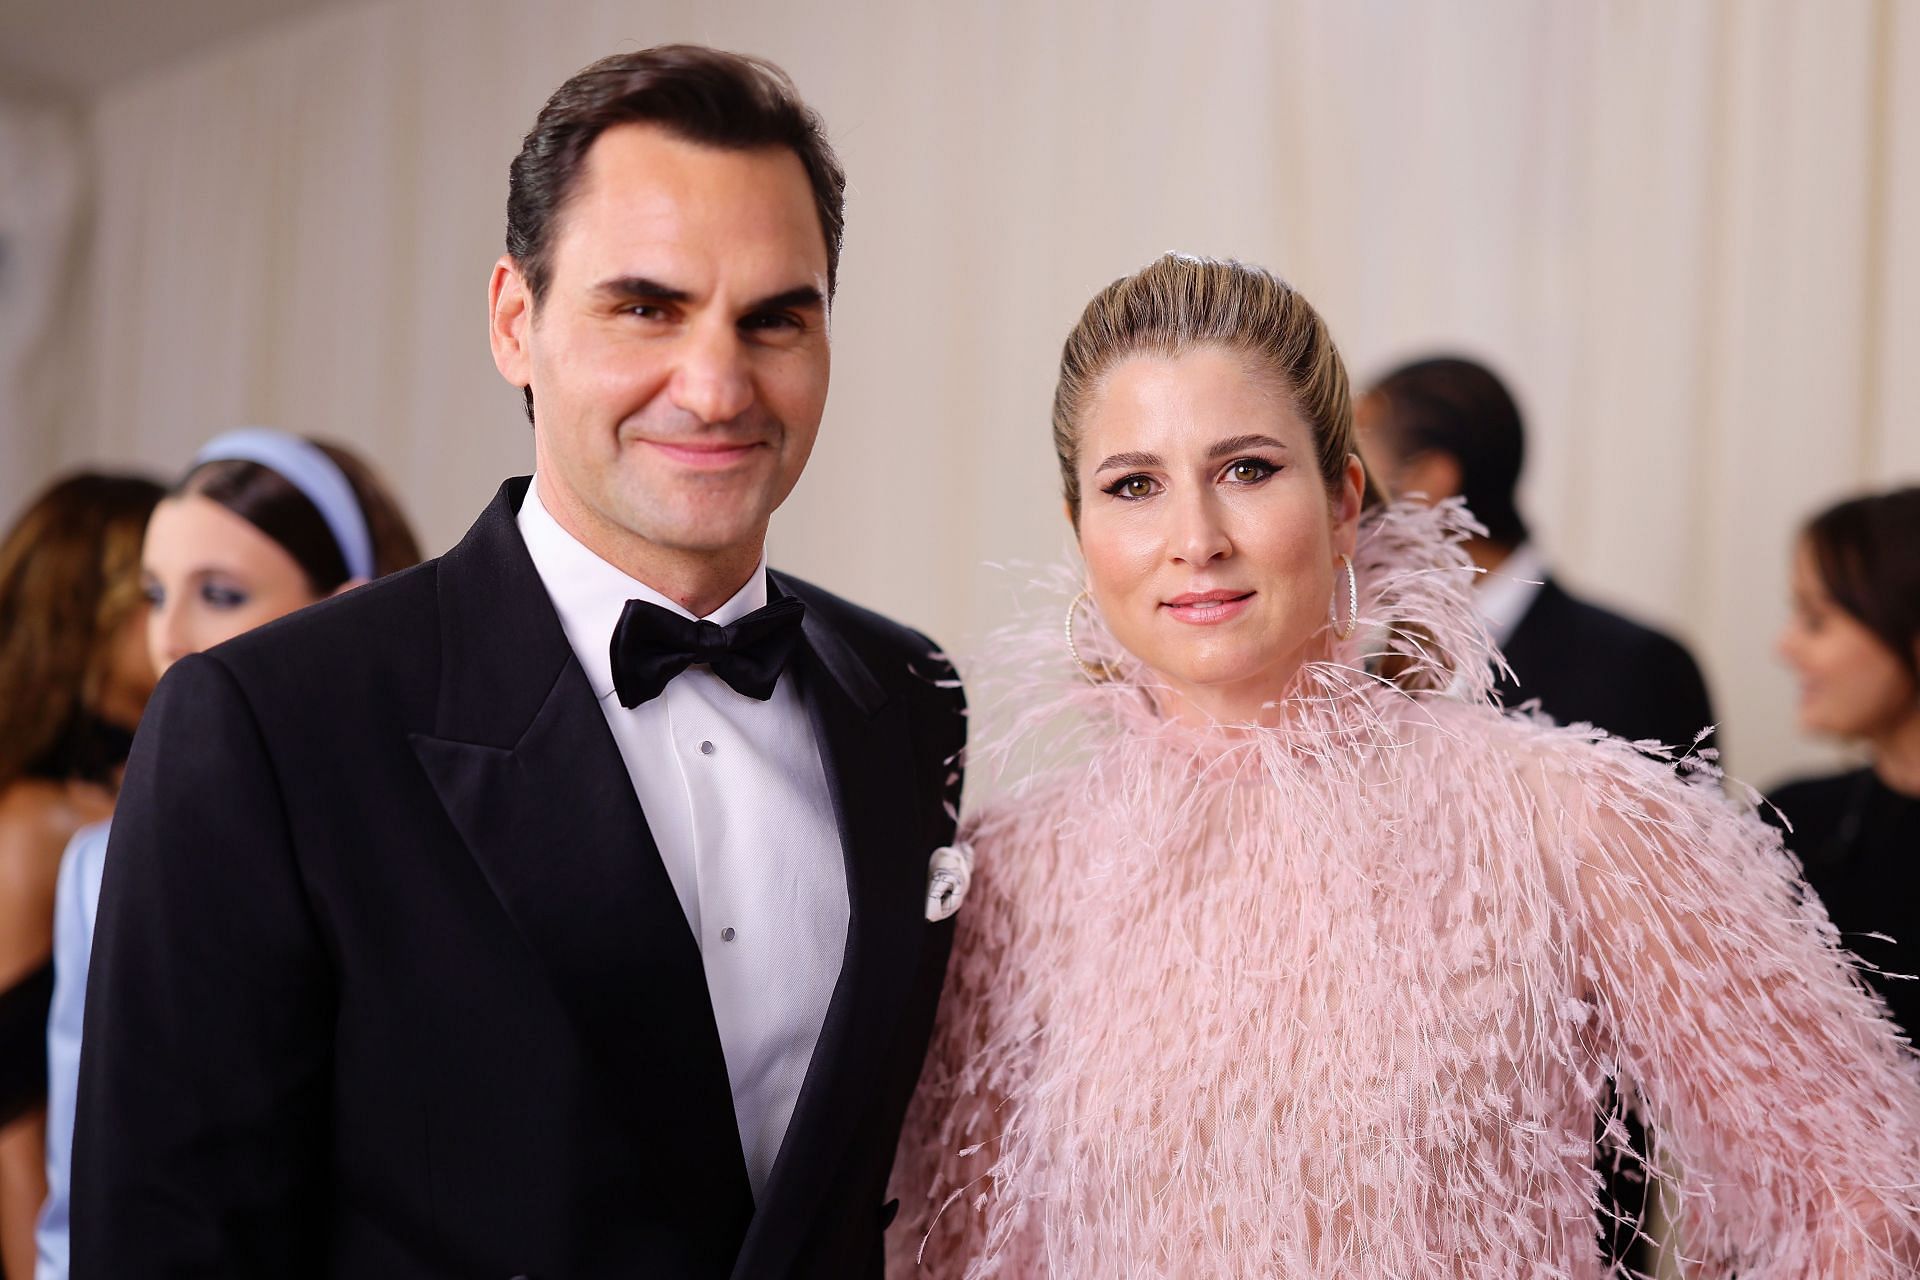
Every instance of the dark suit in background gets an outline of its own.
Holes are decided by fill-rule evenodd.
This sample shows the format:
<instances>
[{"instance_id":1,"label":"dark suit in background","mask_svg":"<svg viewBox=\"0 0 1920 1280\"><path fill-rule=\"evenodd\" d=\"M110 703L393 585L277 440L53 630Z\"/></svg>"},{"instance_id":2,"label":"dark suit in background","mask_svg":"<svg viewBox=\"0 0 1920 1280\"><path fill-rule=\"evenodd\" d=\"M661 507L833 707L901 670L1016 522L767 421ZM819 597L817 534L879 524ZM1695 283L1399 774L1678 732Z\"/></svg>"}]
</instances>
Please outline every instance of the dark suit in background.
<instances>
[{"instance_id":1,"label":"dark suit in background","mask_svg":"<svg viewBox=\"0 0 1920 1280\"><path fill-rule=\"evenodd\" d=\"M952 837L962 697L927 639L796 580L772 575L772 591L805 601L805 642L790 668L815 726L838 815L850 906L846 956L811 1066L761 1205L753 1202L702 961L614 740L514 524L523 480L509 483L460 545L443 557L179 663L159 689L134 751L109 850L86 1022L75 1152L74 1275L81 1280L157 1277L610 1280L638 1277L879 1277L890 1161L929 1035L954 926L924 919L928 858Z\"/></svg>"},{"instance_id":2,"label":"dark suit in background","mask_svg":"<svg viewBox=\"0 0 1920 1280\"><path fill-rule=\"evenodd\" d=\"M1568 593L1548 576L1503 647L1512 675L1499 679L1496 694L1509 708L1537 698L1543 711L1561 724L1587 722L1628 740L1655 739L1684 752L1701 730L1715 723L1705 679L1690 653L1673 638Z\"/></svg>"}]
</instances>

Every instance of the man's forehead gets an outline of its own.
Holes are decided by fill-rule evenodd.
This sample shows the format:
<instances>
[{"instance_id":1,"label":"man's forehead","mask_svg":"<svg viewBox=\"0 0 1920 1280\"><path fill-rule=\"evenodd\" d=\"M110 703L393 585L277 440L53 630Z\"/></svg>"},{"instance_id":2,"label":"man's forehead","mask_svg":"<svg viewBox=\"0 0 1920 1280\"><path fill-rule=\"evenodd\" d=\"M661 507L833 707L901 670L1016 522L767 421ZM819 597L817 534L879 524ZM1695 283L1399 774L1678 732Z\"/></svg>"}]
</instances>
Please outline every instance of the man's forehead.
<instances>
[{"instance_id":1,"label":"man's forehead","mask_svg":"<svg viewBox=\"0 0 1920 1280\"><path fill-rule=\"evenodd\" d=\"M596 259L599 269L636 270L642 263L617 266L599 260L609 253L688 258L689 269L710 258L789 272L824 273L827 249L804 166L792 151L782 147L730 150L688 142L652 125L622 125L604 132L589 151L562 220L560 239L563 254L569 240L580 256Z\"/></svg>"}]
</instances>

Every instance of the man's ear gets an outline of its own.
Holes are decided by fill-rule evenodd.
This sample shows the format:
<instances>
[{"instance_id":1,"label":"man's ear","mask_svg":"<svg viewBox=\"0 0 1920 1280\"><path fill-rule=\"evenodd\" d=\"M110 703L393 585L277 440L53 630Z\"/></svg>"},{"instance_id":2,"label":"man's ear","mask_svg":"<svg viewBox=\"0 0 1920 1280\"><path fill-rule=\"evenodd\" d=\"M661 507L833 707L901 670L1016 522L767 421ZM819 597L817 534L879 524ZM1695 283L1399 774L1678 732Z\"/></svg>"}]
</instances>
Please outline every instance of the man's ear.
<instances>
[{"instance_id":1,"label":"man's ear","mask_svg":"<svg viewBox=\"0 0 1920 1280\"><path fill-rule=\"evenodd\" d=\"M516 387L526 388L531 382L530 332L532 327L533 300L530 289L518 265L511 256L503 254L494 265L488 289L490 345L496 367L504 379Z\"/></svg>"},{"instance_id":2,"label":"man's ear","mask_svg":"<svg viewBox=\"0 0 1920 1280\"><path fill-rule=\"evenodd\" d=\"M1412 455L1401 465L1395 478L1394 492L1396 496L1424 495L1428 503L1434 504L1462 493L1463 473L1459 460L1452 454L1436 449L1426 449Z\"/></svg>"}]
</instances>

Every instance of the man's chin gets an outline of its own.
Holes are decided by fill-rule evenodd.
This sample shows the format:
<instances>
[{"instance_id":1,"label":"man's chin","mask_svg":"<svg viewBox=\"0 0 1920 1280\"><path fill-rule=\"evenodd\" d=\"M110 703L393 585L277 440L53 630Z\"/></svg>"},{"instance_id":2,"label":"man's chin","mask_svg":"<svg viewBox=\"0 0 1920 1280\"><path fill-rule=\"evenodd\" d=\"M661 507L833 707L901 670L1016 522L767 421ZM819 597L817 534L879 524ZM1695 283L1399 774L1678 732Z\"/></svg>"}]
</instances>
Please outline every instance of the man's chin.
<instances>
[{"instance_id":1,"label":"man's chin","mask_svg":"<svg viewBox=\"0 0 1920 1280\"><path fill-rule=\"evenodd\" d=\"M661 521L658 512L634 513L634 518L621 522L624 529L632 536L653 547L676 554L706 558L749 553L757 556L763 548L765 536L765 522L743 524L734 522L718 523Z\"/></svg>"}]
</instances>

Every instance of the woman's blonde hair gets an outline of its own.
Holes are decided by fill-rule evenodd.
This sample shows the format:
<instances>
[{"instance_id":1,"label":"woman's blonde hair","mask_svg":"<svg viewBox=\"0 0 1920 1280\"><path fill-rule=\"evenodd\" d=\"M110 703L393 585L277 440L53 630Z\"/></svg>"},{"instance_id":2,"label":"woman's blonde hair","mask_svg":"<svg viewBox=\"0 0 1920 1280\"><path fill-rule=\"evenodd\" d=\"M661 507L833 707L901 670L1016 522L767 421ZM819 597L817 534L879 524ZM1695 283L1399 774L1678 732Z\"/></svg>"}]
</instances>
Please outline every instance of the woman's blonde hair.
<instances>
[{"instance_id":1,"label":"woman's blonde hair","mask_svg":"<svg viewBox=\"0 0 1920 1280\"><path fill-rule=\"evenodd\" d=\"M1324 320L1299 291L1265 270L1239 262L1169 253L1103 289L1088 305L1065 343L1052 413L1053 437L1070 515L1077 528L1082 498L1078 472L1080 425L1087 406L1114 365L1136 354L1176 357L1196 348L1217 347L1241 354L1278 379L1313 435L1320 473L1330 492L1336 490L1350 457L1356 454L1348 376ZM1367 479L1362 506L1371 507L1382 499L1370 475Z\"/></svg>"}]
</instances>

